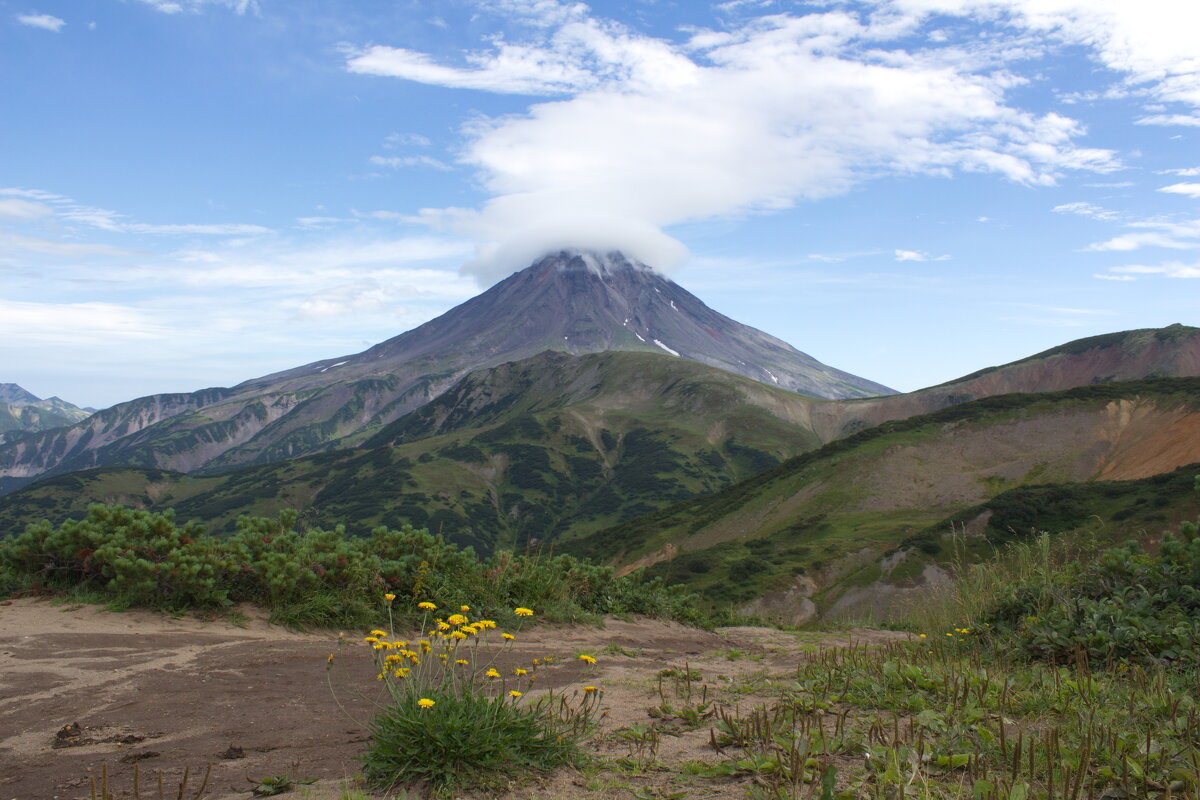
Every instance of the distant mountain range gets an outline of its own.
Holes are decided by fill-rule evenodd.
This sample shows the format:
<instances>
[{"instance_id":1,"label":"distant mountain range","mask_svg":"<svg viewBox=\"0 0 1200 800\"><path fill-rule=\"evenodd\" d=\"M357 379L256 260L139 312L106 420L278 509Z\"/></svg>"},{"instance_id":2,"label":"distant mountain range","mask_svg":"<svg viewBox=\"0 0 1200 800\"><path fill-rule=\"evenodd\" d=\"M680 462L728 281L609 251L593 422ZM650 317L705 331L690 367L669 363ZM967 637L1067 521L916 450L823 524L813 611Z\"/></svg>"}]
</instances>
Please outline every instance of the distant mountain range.
<instances>
[{"instance_id":1,"label":"distant mountain range","mask_svg":"<svg viewBox=\"0 0 1200 800\"><path fill-rule=\"evenodd\" d=\"M39 476L109 465L153 467L188 472L212 472L291 459L321 451L358 445L407 413L435 399L470 372L552 351L580 354L612 351L651 352L705 364L791 391L824 398L850 398L893 393L889 388L824 365L781 341L713 311L687 291L646 266L621 255L565 251L544 258L430 322L358 354L314 363L233 386L185 394L158 395L118 404L69 429L51 432L0 448L0 477L10 488Z\"/></svg>"},{"instance_id":2,"label":"distant mountain range","mask_svg":"<svg viewBox=\"0 0 1200 800\"><path fill-rule=\"evenodd\" d=\"M56 397L42 400L15 383L0 383L0 444L26 434L71 425L87 418L92 413L90 409L82 409Z\"/></svg>"}]
</instances>

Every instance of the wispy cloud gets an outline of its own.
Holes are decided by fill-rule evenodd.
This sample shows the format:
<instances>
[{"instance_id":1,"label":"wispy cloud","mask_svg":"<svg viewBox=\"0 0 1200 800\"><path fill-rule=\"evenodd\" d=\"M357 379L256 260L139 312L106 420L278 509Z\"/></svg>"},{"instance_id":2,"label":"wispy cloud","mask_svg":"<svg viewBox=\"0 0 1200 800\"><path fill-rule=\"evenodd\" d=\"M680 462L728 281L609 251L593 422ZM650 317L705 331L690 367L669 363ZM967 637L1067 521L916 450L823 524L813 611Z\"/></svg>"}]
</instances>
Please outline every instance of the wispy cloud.
<instances>
[{"instance_id":1,"label":"wispy cloud","mask_svg":"<svg viewBox=\"0 0 1200 800\"><path fill-rule=\"evenodd\" d=\"M1183 221L1167 220L1148 220L1128 223L1127 227L1136 229L1135 232L1124 234L1105 241L1089 245L1086 249L1092 251L1129 251L1151 246L1172 249L1192 249L1200 247L1200 219Z\"/></svg>"},{"instance_id":2,"label":"wispy cloud","mask_svg":"<svg viewBox=\"0 0 1200 800\"><path fill-rule=\"evenodd\" d=\"M1177 261L1156 265L1129 265L1110 268L1110 272L1118 279L1133 280L1137 276L1160 276L1170 278L1200 278L1200 262L1189 264Z\"/></svg>"},{"instance_id":3,"label":"wispy cloud","mask_svg":"<svg viewBox=\"0 0 1200 800\"><path fill-rule=\"evenodd\" d=\"M258 0L140 0L161 13L176 14L187 12L199 12L207 6L218 6L228 8L240 15L248 13L259 13Z\"/></svg>"},{"instance_id":4,"label":"wispy cloud","mask_svg":"<svg viewBox=\"0 0 1200 800\"><path fill-rule=\"evenodd\" d=\"M96 256L125 256L134 255L135 251L100 243L86 243L64 242L39 237L20 235L12 233L0 232L0 242L8 249L19 250L46 255L77 258Z\"/></svg>"},{"instance_id":5,"label":"wispy cloud","mask_svg":"<svg viewBox=\"0 0 1200 800\"><path fill-rule=\"evenodd\" d=\"M393 168L408 167L427 167L444 171L449 171L455 168L438 159L423 155L401 157L376 155L369 158L369 162L375 165Z\"/></svg>"},{"instance_id":6,"label":"wispy cloud","mask_svg":"<svg viewBox=\"0 0 1200 800\"><path fill-rule=\"evenodd\" d=\"M1160 188L1158 191L1166 193L1180 194L1194 198L1200 198L1200 183L1179 183Z\"/></svg>"},{"instance_id":7,"label":"wispy cloud","mask_svg":"<svg viewBox=\"0 0 1200 800\"><path fill-rule=\"evenodd\" d=\"M16 198L0 198L0 219L25 221L41 218L53 214L53 209L44 203Z\"/></svg>"},{"instance_id":8,"label":"wispy cloud","mask_svg":"<svg viewBox=\"0 0 1200 800\"><path fill-rule=\"evenodd\" d=\"M1116 212L1108 210L1089 202L1083 201L1077 201L1055 206L1052 211L1058 213L1068 213L1103 220L1113 220L1118 218L1119 216Z\"/></svg>"},{"instance_id":9,"label":"wispy cloud","mask_svg":"<svg viewBox=\"0 0 1200 800\"><path fill-rule=\"evenodd\" d=\"M129 221L119 212L78 203L71 198L42 190L9 187L0 189L0 218L28 220L43 217L55 217L63 223L71 223L112 233L168 235L233 236L260 235L270 233L270 229L259 225L240 223L177 223L157 224Z\"/></svg>"},{"instance_id":10,"label":"wispy cloud","mask_svg":"<svg viewBox=\"0 0 1200 800\"><path fill-rule=\"evenodd\" d=\"M20 14L15 17L20 24L53 32L58 33L66 23L63 19L47 14Z\"/></svg>"},{"instance_id":11,"label":"wispy cloud","mask_svg":"<svg viewBox=\"0 0 1200 800\"><path fill-rule=\"evenodd\" d=\"M895 261L903 262L947 261L951 259L951 256L947 254L936 256L920 251L897 249L894 252Z\"/></svg>"},{"instance_id":12,"label":"wispy cloud","mask_svg":"<svg viewBox=\"0 0 1200 800\"><path fill-rule=\"evenodd\" d=\"M1151 115L1139 118L1135 122L1135 124L1142 125L1173 126L1200 127L1200 115L1171 114L1169 115Z\"/></svg>"}]
</instances>

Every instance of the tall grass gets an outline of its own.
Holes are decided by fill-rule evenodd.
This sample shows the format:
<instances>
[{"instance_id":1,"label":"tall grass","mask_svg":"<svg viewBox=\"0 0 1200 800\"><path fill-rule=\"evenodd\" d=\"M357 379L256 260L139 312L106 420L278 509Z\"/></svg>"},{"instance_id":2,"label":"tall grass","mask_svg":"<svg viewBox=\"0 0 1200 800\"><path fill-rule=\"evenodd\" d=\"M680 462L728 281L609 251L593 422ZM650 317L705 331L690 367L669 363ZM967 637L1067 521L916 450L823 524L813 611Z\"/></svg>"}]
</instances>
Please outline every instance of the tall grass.
<instances>
[{"instance_id":1,"label":"tall grass","mask_svg":"<svg viewBox=\"0 0 1200 800\"><path fill-rule=\"evenodd\" d=\"M1015 584L1038 583L1047 587L1066 570L1072 570L1094 561L1102 550L1102 544L1093 531L1075 531L1053 535L1044 531L1025 539L1012 541L995 550L991 558L981 562L971 560L966 534L955 528L951 537L951 580L904 606L895 619L896 625L913 631L950 630L956 627L978 627ZM1053 594L1047 589L1041 601L1047 605L1053 602Z\"/></svg>"}]
</instances>

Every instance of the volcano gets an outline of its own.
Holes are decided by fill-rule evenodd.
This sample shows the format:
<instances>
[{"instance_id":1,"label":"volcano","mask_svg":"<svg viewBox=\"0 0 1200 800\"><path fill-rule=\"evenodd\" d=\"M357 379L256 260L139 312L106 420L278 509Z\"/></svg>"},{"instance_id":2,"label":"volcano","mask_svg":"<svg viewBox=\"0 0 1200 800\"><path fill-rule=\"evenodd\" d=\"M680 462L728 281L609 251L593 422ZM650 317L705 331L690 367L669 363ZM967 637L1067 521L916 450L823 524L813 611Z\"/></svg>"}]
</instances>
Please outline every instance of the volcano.
<instances>
[{"instance_id":1,"label":"volcano","mask_svg":"<svg viewBox=\"0 0 1200 800\"><path fill-rule=\"evenodd\" d=\"M550 254L434 320L356 354L317 362L247 381L234 387L141 398L109 408L76 425L42 433L0 447L0 476L11 487L42 475L113 465L163 468L186 472L213 471L289 459L335 447L354 446L383 426L439 396L470 372L552 350L580 354L608 351L642 351L695 361L811 397L835 399L894 394L889 388L825 365L777 339L714 311L689 292L646 265L617 252L601 253L569 250Z\"/></svg>"}]
</instances>

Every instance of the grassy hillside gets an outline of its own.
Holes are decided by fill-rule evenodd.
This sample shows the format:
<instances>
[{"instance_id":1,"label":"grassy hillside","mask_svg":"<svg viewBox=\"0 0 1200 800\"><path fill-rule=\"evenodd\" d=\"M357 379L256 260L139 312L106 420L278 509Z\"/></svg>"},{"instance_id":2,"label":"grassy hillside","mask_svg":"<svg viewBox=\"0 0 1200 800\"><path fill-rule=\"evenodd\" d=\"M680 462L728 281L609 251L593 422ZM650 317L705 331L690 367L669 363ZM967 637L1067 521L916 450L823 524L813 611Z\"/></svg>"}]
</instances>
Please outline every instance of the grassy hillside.
<instances>
[{"instance_id":1,"label":"grassy hillside","mask_svg":"<svg viewBox=\"0 0 1200 800\"><path fill-rule=\"evenodd\" d=\"M831 608L846 591L885 579L901 586L921 581L926 565L949 557L941 551L937 531L949 532L949 517L959 522L979 519L986 509L992 511L991 541L1030 527L1077 526L1080 517L1101 513L1127 523L1161 523L1148 512L1177 515L1193 501L1182 489L1176 499L1162 499L1152 478L1144 496L1138 482L1104 482L1088 498L1071 500L1082 489L1055 488L1021 492L1021 487L1048 484L1085 484L1101 476L1147 478L1199 460L1200 379L1162 379L1091 386L1053 394L1000 396L954 406L935 413L881 425L804 454L724 490L598 532L566 545L572 553L628 565L649 565L652 573L685 582L715 602L742 603L772 591L810 598L821 608ZM1172 441L1174 462L1164 459L1159 439Z\"/></svg>"},{"instance_id":2,"label":"grassy hillside","mask_svg":"<svg viewBox=\"0 0 1200 800\"><path fill-rule=\"evenodd\" d=\"M180 519L201 519L214 531L232 530L239 514L270 516L285 508L299 509L303 524L330 526L344 520L352 533L363 534L375 525L416 525L485 554L500 546L525 546L583 534L730 485L818 444L798 413L805 399L704 365L656 355L608 353L578 358L551 353L472 375L448 393L383 430L369 442L371 449L344 450L212 476L187 476L160 470L96 469L47 479L0 500L0 534L19 532L30 520L81 517L90 501L121 503L149 509L174 508Z\"/></svg>"}]
</instances>

